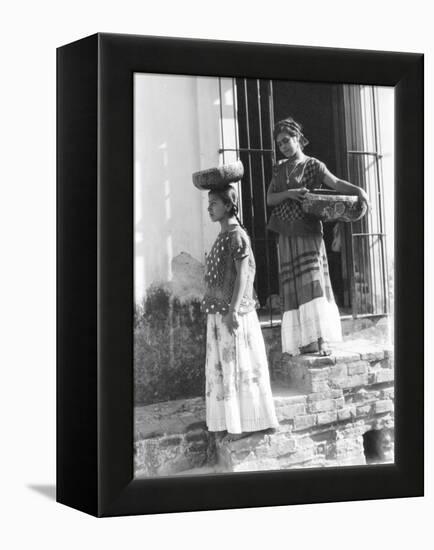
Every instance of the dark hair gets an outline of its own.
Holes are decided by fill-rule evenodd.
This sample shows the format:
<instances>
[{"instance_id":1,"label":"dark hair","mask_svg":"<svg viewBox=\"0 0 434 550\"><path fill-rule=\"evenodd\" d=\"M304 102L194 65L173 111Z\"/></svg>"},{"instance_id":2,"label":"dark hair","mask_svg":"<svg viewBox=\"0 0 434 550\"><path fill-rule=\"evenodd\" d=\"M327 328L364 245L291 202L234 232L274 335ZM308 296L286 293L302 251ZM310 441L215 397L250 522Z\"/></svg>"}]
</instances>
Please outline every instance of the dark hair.
<instances>
[{"instance_id":1,"label":"dark hair","mask_svg":"<svg viewBox=\"0 0 434 550\"><path fill-rule=\"evenodd\" d=\"M237 220L240 226L247 232L246 228L242 223L238 215L239 211L238 202L238 194L236 188L230 184L220 189L210 190L208 194L218 196L226 205L230 204L231 206L229 213L230 216L234 216Z\"/></svg>"},{"instance_id":2,"label":"dark hair","mask_svg":"<svg viewBox=\"0 0 434 550\"><path fill-rule=\"evenodd\" d=\"M295 121L293 117L288 117L276 123L274 127L273 134L275 141L280 133L286 133L292 136L298 137L299 144L302 151L309 142L303 133L302 125Z\"/></svg>"}]
</instances>

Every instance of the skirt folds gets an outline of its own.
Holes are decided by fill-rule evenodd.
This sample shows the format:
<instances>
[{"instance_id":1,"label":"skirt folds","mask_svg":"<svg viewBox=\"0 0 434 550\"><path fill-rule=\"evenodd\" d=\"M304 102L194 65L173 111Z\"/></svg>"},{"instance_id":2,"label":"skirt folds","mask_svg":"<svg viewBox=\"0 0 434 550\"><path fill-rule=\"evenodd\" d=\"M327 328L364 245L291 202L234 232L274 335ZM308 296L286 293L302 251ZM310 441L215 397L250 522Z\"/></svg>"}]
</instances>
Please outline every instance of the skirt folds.
<instances>
[{"instance_id":1,"label":"skirt folds","mask_svg":"<svg viewBox=\"0 0 434 550\"><path fill-rule=\"evenodd\" d=\"M235 434L278 427L270 384L268 365L264 342L256 311L239 316L240 326L235 335L230 334L223 322L221 314L209 314L207 320L206 388L206 420L209 431L227 431Z\"/></svg>"},{"instance_id":2,"label":"skirt folds","mask_svg":"<svg viewBox=\"0 0 434 550\"><path fill-rule=\"evenodd\" d=\"M300 348L317 341L321 337L326 341L333 342L342 341L342 336L339 312L335 302L330 280L325 246L321 235L291 237L280 235L279 240L279 248L281 272L281 298L283 315L282 320L282 350L292 355L300 354Z\"/></svg>"}]
</instances>

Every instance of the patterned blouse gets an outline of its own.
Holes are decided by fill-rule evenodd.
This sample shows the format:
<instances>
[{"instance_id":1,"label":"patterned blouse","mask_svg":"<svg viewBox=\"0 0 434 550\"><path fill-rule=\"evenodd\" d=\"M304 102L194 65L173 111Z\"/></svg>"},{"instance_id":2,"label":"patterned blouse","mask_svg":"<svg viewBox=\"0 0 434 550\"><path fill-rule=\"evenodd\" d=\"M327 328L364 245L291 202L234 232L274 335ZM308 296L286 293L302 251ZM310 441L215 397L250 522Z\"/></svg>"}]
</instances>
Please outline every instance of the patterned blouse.
<instances>
[{"instance_id":1,"label":"patterned blouse","mask_svg":"<svg viewBox=\"0 0 434 550\"><path fill-rule=\"evenodd\" d=\"M281 192L286 190L299 188L303 186L310 190L321 187L326 168L324 163L312 157L305 157L305 159L298 164L291 173L288 169L289 165L286 160L273 168L273 177L270 184L269 191L273 193ZM288 199L274 207L267 226L269 230L285 235L290 236L315 235L322 235L322 225L320 221L304 213L299 202L292 199Z\"/></svg>"},{"instance_id":2,"label":"patterned blouse","mask_svg":"<svg viewBox=\"0 0 434 550\"><path fill-rule=\"evenodd\" d=\"M245 290L238 310L238 314L245 314L254 310L257 306L257 300L253 285L256 267L254 258L251 248L250 240L246 232L240 226L236 226L219 234L206 260L206 267L205 276L206 290L202 305L202 311L211 314L217 313L224 314L228 312L232 299L237 273L234 261L248 257L248 272Z\"/></svg>"}]
</instances>

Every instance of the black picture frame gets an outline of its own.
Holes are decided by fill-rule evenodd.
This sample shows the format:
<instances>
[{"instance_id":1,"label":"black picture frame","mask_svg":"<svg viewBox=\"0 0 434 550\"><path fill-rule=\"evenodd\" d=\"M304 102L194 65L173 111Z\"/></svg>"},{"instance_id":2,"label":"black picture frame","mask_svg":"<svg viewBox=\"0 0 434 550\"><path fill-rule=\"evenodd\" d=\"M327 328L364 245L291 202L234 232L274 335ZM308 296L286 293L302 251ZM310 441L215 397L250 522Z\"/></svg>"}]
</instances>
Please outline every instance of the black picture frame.
<instances>
[{"instance_id":1,"label":"black picture frame","mask_svg":"<svg viewBox=\"0 0 434 550\"><path fill-rule=\"evenodd\" d=\"M423 54L292 46L108 34L102 32L57 49L57 463L57 501L99 517L142 514L419 496L423 495L423 143ZM278 79L329 83L333 82L395 86L396 195L395 308L396 463L387 465L208 475L193 477L133 479L133 76L135 72Z\"/></svg>"}]
</instances>

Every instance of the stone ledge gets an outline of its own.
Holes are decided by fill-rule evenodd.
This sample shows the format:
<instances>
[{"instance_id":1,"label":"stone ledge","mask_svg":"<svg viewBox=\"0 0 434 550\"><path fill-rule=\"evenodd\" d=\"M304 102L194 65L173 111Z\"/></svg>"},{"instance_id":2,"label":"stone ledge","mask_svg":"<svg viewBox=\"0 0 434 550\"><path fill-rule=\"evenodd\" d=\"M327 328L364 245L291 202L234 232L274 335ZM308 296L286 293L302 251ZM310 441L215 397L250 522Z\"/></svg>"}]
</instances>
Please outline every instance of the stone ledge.
<instances>
[{"instance_id":1,"label":"stone ledge","mask_svg":"<svg viewBox=\"0 0 434 550\"><path fill-rule=\"evenodd\" d=\"M261 470L267 470L352 465L365 465L366 461L364 453L363 434L372 429L393 428L393 420L390 415L379 418L374 416L367 420L361 419L337 423L335 417L327 419L327 428L323 427L322 431L281 433L260 433L244 437L234 442L224 436L216 438L216 454L220 468L225 471L238 472ZM335 422L332 427L329 421ZM318 423L317 428L321 428Z\"/></svg>"},{"instance_id":2,"label":"stone ledge","mask_svg":"<svg viewBox=\"0 0 434 550\"><path fill-rule=\"evenodd\" d=\"M362 434L372 429L393 428L394 393L393 382L393 356L389 351L367 346L355 347L352 342L353 349L337 349L331 357L306 356L292 357L281 355L279 362L280 370L275 371L285 383L279 385L273 384L273 394L279 425L279 430L254 433L232 442L220 435L207 432L205 421L205 401L201 397L156 404L135 408L135 476L181 475L189 471L246 471L364 464Z\"/></svg>"},{"instance_id":3,"label":"stone ledge","mask_svg":"<svg viewBox=\"0 0 434 550\"><path fill-rule=\"evenodd\" d=\"M153 438L169 434L183 433L194 428L200 423L205 424L205 403L202 397L186 399L163 402L150 405L136 407L134 412L135 432L134 434L135 440Z\"/></svg>"},{"instance_id":4,"label":"stone ledge","mask_svg":"<svg viewBox=\"0 0 434 550\"><path fill-rule=\"evenodd\" d=\"M212 435L204 428L199 427L186 433L149 438L136 441L135 446L134 462L135 476L165 476L200 467L213 465L215 461L215 445Z\"/></svg>"},{"instance_id":5,"label":"stone ledge","mask_svg":"<svg viewBox=\"0 0 434 550\"><path fill-rule=\"evenodd\" d=\"M210 434L203 423L177 434L168 434L137 440L135 444L135 475L142 476L178 475L187 470L213 468L223 472L232 472L303 467L328 466L350 464L363 464L363 447L361 437L363 433L372 429L393 428L393 402L389 398L362 405L346 405L340 409L312 414L298 414L281 424L277 431L270 430L254 433L235 441L230 440L222 434ZM303 404L294 402L295 406Z\"/></svg>"},{"instance_id":6,"label":"stone ledge","mask_svg":"<svg viewBox=\"0 0 434 550\"><path fill-rule=\"evenodd\" d=\"M144 406L135 407L135 430L134 437L136 441L159 438L176 434L186 434L190 431L198 429L206 429L205 419L206 415L204 397L192 398L165 402ZM280 421L292 421L296 416L305 414L308 402L315 398L313 395L306 395L273 386L273 397L277 415ZM329 392L330 396L342 397L342 392Z\"/></svg>"},{"instance_id":7,"label":"stone ledge","mask_svg":"<svg viewBox=\"0 0 434 550\"><path fill-rule=\"evenodd\" d=\"M274 375L277 380L307 394L316 393L323 393L335 389L341 390L354 389L384 382L393 382L394 377L393 362L393 357L390 351L378 345L361 344L356 342L347 342L334 348L331 356L325 357L319 357L314 354L309 354L293 357L283 353L279 360L274 363Z\"/></svg>"}]
</instances>

